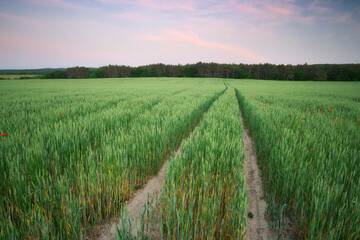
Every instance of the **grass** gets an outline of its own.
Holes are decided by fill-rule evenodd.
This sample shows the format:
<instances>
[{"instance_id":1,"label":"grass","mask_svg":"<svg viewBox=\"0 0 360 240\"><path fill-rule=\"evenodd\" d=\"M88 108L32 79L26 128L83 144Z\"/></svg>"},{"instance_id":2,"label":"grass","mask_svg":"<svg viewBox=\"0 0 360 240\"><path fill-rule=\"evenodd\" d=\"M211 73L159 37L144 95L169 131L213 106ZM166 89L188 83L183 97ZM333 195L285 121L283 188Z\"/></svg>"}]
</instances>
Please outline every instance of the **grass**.
<instances>
[{"instance_id":1,"label":"grass","mask_svg":"<svg viewBox=\"0 0 360 240\"><path fill-rule=\"evenodd\" d=\"M247 80L226 80L229 84L227 91L222 79L141 78L137 79L36 80L0 81L0 133L7 136L0 136L0 168L2 175L0 186L0 238L61 238L82 239L96 233L99 223L121 213L124 202L154 174L188 134L194 130L194 134L182 146L182 153L176 158L170 160L166 182L162 197L161 230L164 238L193 238L242 239L245 233L246 195L242 173L243 149L242 140L242 124L239 117L239 104L243 112L246 123L255 140L264 182L268 193L280 210L280 217L284 214L294 217L301 239L360 239L360 193L359 176L360 108L359 83L255 81ZM123 228L118 234L127 234ZM272 225L282 226L280 222Z\"/></svg>"},{"instance_id":2,"label":"grass","mask_svg":"<svg viewBox=\"0 0 360 240\"><path fill-rule=\"evenodd\" d=\"M242 168L244 157L242 138L242 127L235 93L233 89L228 89L226 93L219 98L204 116L203 121L195 130L190 138L181 148L181 153L177 158L169 160L168 173L164 187L161 207L162 211L161 218L162 234L165 239L243 239L245 231L246 222L245 218L247 205Z\"/></svg>"},{"instance_id":3,"label":"grass","mask_svg":"<svg viewBox=\"0 0 360 240\"><path fill-rule=\"evenodd\" d=\"M156 81L124 79L120 80L86 81L87 88L82 88L85 81L18 81L23 84L22 91L10 92L20 87L12 82L4 82L1 110L2 116L9 116L1 119L1 131L7 134L0 142L1 170L3 177L1 184L1 209L9 211L0 211L1 235L13 238L84 238L86 231L95 225L119 212L124 201L130 198L133 192L145 182L148 176L157 172L162 162L180 142L200 116L225 88L222 82L214 81L191 81L175 80L168 85L161 80Z\"/></svg>"},{"instance_id":4,"label":"grass","mask_svg":"<svg viewBox=\"0 0 360 240\"><path fill-rule=\"evenodd\" d=\"M293 216L299 230L300 238L309 239L356 239L360 238L360 176L360 152L359 148L360 136L360 97L359 93L360 83L323 83L311 82L307 83L299 82L257 81L229 81L237 90L238 99L251 132L255 139L264 182L267 190L279 206L286 206L288 214Z\"/></svg>"}]
</instances>

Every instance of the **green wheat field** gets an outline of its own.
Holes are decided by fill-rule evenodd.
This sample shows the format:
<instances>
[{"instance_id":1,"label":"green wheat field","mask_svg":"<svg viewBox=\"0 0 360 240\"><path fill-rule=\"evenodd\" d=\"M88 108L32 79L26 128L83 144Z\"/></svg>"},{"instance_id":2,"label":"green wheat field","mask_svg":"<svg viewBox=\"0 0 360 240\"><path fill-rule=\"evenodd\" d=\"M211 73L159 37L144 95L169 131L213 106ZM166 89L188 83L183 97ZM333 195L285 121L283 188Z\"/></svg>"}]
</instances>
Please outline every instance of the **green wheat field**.
<instances>
[{"instance_id":1,"label":"green wheat field","mask_svg":"<svg viewBox=\"0 0 360 240\"><path fill-rule=\"evenodd\" d=\"M195 78L124 78L126 79L10 80L0 81L0 239L83 239L93 234L102 222L121 213L124 202L152 176L156 174L165 160L169 159L165 184L161 196L160 231L163 239L243 239L246 232L247 194L243 173L244 147L242 140L243 127L247 127L254 139L265 190L278 206L286 206L286 215L292 218L301 239L360 239L360 82L300 82ZM176 157L170 156L181 145L181 154ZM244 117L243 123L240 117L240 109Z\"/></svg>"}]
</instances>

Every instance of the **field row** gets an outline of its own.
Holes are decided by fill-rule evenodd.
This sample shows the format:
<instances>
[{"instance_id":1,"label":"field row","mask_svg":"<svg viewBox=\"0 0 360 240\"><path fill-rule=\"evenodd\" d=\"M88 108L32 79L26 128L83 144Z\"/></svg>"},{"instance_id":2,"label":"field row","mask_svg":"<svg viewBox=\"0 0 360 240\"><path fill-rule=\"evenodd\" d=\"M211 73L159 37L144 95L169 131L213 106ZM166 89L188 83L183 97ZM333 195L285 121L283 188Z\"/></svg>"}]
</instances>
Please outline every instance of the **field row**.
<instances>
[{"instance_id":1,"label":"field row","mask_svg":"<svg viewBox=\"0 0 360 240\"><path fill-rule=\"evenodd\" d=\"M0 168L2 175L0 186L0 238L11 239L25 238L82 239L88 236L94 237L101 222L119 214L122 210L125 201L153 175L157 173L162 164L190 133L188 140L182 143L180 156L170 158L165 185L160 199L159 236L165 239L243 239L246 232L247 194L244 186L242 128L239 109L241 107L246 123L255 141L265 187L274 204L273 209L284 206L287 215L292 217L300 239L360 239L360 171L359 167L360 151L360 97L357 90L360 86L356 83L308 83L265 81L229 80L226 84L218 79L170 79L75 80L47 81L43 80L13 81L1 81L0 92L0 114L5 117L0 118ZM275 221L284 213L274 211L275 215L269 215L270 220Z\"/></svg>"},{"instance_id":2,"label":"field row","mask_svg":"<svg viewBox=\"0 0 360 240\"><path fill-rule=\"evenodd\" d=\"M204 116L203 120L186 143L182 145L180 154L176 159L171 159L168 168L168 172L161 202L161 232L166 239L243 239L245 232L246 221L245 217L247 206L242 168L244 157L242 138L242 128L238 105L234 91L232 89L218 99Z\"/></svg>"},{"instance_id":3,"label":"field row","mask_svg":"<svg viewBox=\"0 0 360 240\"><path fill-rule=\"evenodd\" d=\"M49 99L37 107L37 97L31 111L31 99L29 96L30 114L23 114L23 101L11 101L10 107L3 105L2 112L12 111L13 115L7 119L2 119L1 131L7 131L7 136L1 139L1 168L4 177L1 183L1 211L0 221L1 233L10 238L41 238L50 236L56 238L82 238L89 228L118 213L125 200L153 174L160 168L162 162L191 130L193 126L216 98L224 91L225 87L222 82L214 86L199 82L184 88L151 88L140 97L136 97L141 93L120 91L114 96L106 94L99 108L93 108L98 99L90 95L89 103L74 100L71 107L66 108L72 98L56 103L51 94L42 96ZM26 131L14 130L15 127L22 130L24 123L28 124ZM19 119L17 125L13 123L14 119ZM89 98L87 94L82 96L85 99ZM64 109L72 109L66 113ZM42 117L36 118L36 113ZM123 97L130 94L129 98Z\"/></svg>"},{"instance_id":4,"label":"field row","mask_svg":"<svg viewBox=\"0 0 360 240\"><path fill-rule=\"evenodd\" d=\"M268 83L261 81L256 84L247 82L234 82L230 84L237 88L237 95L247 123L256 142L258 158L269 197L275 201L279 207L285 206L288 214L292 215L299 231L299 239L360 239L360 151L359 147L360 139L360 105L359 86L338 86L314 83L314 86L305 86L298 83L293 84L272 82Z\"/></svg>"}]
</instances>

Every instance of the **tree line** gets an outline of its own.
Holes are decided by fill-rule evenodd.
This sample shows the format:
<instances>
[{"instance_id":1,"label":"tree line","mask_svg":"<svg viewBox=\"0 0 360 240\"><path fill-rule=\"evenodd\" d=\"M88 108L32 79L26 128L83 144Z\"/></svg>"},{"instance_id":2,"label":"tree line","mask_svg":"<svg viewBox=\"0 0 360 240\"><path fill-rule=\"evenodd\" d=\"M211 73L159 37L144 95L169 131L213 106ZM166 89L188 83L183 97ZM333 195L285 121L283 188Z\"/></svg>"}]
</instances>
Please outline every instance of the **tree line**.
<instances>
[{"instance_id":1,"label":"tree line","mask_svg":"<svg viewBox=\"0 0 360 240\"><path fill-rule=\"evenodd\" d=\"M253 79L276 80L283 80L304 81L308 80L321 81L360 81L360 64L318 64L310 65L306 64L298 65L276 65L267 63L263 64L229 64L207 63L199 62L195 64L177 65L169 65L160 63L143 66L135 67L120 65L112 65L104 66L91 70L85 67L72 67L65 70L59 70L45 74L42 78L55 79L73 78L77 79L90 78L113 78L136 77L195 77L218 78Z\"/></svg>"}]
</instances>

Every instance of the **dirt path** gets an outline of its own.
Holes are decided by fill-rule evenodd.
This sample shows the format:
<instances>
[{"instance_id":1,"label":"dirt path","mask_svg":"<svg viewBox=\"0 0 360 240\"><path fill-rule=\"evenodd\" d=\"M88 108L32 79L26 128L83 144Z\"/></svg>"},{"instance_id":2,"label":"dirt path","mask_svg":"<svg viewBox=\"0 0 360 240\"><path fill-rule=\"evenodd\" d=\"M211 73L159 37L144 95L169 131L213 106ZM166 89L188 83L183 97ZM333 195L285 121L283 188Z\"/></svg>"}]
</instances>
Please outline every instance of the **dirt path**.
<instances>
[{"instance_id":1,"label":"dirt path","mask_svg":"<svg viewBox=\"0 0 360 240\"><path fill-rule=\"evenodd\" d=\"M158 202L161 192L161 190L165 184L166 170L168 160L166 160L159 171L157 176L150 178L147 182L144 187L136 191L131 199L125 203L125 209L127 209L127 214L128 218L131 217L131 225L132 227L131 232L132 236L137 237L137 229L140 229L139 226L141 223L141 215L144 211L144 207L148 202L148 200L152 202L151 206L148 207L154 211L151 214L150 225L148 230L148 234L152 236L157 236L158 232L157 226L156 217L159 212L159 206ZM104 224L99 226L100 230L100 236L97 240L113 240L116 236L116 230L117 228L121 229L122 225L120 219L114 219L110 220L111 226L108 226L108 224ZM193 134L193 131L201 121L200 119L193 127L191 132L185 141ZM174 157L177 157L180 153L182 142L181 144L175 153ZM222 94L221 93L219 97L226 91L224 90ZM215 98L214 102L217 100ZM207 112L206 110L204 114Z\"/></svg>"},{"instance_id":2,"label":"dirt path","mask_svg":"<svg viewBox=\"0 0 360 240\"><path fill-rule=\"evenodd\" d=\"M162 187L164 186L166 174L167 161L165 161L162 166L158 173L158 175L153 177L148 180L144 187L136 191L133 196L130 200L126 202L124 207L127 209L127 216L130 217L131 215L132 236L136 237L137 231L141 222L141 214L143 213L145 204L150 200L153 200L150 208L156 206L158 200L161 192ZM113 240L116 236L116 232L117 226L120 230L122 225L120 220L116 221L112 221L112 225L109 227L104 226L100 227L103 231L98 240ZM175 153L174 157L179 156L181 145Z\"/></svg>"},{"instance_id":3,"label":"dirt path","mask_svg":"<svg viewBox=\"0 0 360 240\"><path fill-rule=\"evenodd\" d=\"M247 240L269 240L276 239L274 232L270 229L267 228L268 224L267 220L265 218L265 211L267 206L266 202L263 198L264 196L261 177L259 168L257 163L255 146L253 141L249 135L248 130L244 128L243 133L243 141L245 145L245 150L244 173L246 181L246 187L248 190L248 212L251 212L253 214L253 218L249 218L247 215L247 232L245 238Z\"/></svg>"}]
</instances>

